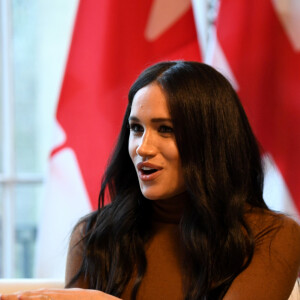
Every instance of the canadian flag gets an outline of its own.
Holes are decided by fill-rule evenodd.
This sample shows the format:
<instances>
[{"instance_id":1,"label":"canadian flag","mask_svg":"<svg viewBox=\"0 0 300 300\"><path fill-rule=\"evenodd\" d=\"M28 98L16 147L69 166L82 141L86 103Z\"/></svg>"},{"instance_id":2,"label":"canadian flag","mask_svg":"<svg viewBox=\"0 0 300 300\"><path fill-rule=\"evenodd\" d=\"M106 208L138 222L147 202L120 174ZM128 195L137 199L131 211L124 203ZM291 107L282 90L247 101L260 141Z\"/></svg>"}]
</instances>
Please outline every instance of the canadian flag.
<instances>
[{"instance_id":1,"label":"canadian flag","mask_svg":"<svg viewBox=\"0 0 300 300\"><path fill-rule=\"evenodd\" d=\"M49 178L47 185L47 196L44 202L42 223L39 230L36 269L37 277L64 277L65 260L69 234L79 218L97 207L101 179L106 163L117 137L127 102L127 93L131 84L143 69L153 63L162 60L182 59L199 61L201 59L191 4L189 0L144 0L116 1L80 0L69 55L56 115L56 141L50 156Z\"/></svg>"},{"instance_id":2,"label":"canadian flag","mask_svg":"<svg viewBox=\"0 0 300 300\"><path fill-rule=\"evenodd\" d=\"M221 0L213 49L206 60L228 76L237 90L255 133L265 152L266 180L265 197L271 208L285 211L296 217L300 211L300 73L300 1L294 0L262 0L258 1L240 0Z\"/></svg>"}]
</instances>

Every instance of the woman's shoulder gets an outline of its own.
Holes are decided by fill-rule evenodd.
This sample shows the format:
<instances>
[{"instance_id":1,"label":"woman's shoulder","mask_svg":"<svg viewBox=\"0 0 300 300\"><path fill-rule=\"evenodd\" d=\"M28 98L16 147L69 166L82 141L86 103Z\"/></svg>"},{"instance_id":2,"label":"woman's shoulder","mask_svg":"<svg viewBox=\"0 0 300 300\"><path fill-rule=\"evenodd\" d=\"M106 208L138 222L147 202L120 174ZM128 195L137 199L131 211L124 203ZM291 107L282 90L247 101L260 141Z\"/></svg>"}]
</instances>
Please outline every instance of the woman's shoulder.
<instances>
[{"instance_id":1,"label":"woman's shoulder","mask_svg":"<svg viewBox=\"0 0 300 300\"><path fill-rule=\"evenodd\" d=\"M104 219L103 216L109 209L111 205L109 204L108 204L99 211L94 211L80 218L76 225L74 227L72 231L70 241L70 245L76 245L76 243L81 242L84 238L93 228L97 221Z\"/></svg>"},{"instance_id":2,"label":"woman's shoulder","mask_svg":"<svg viewBox=\"0 0 300 300\"><path fill-rule=\"evenodd\" d=\"M280 299L287 299L291 292L298 274L300 266L300 226L295 220L283 214L256 208L250 208L245 215L245 219L252 232L255 244L253 256L249 266L236 278L224 299Z\"/></svg>"},{"instance_id":3,"label":"woman's shoulder","mask_svg":"<svg viewBox=\"0 0 300 300\"><path fill-rule=\"evenodd\" d=\"M284 214L269 210L257 208L252 208L247 210L245 215L247 223L251 229L253 233L255 238L263 237L264 235L269 236L276 235L280 235L280 237L286 236L287 238L291 236L297 239L294 241L300 243L299 237L300 239L300 225L296 220L289 216Z\"/></svg>"},{"instance_id":4,"label":"woman's shoulder","mask_svg":"<svg viewBox=\"0 0 300 300\"><path fill-rule=\"evenodd\" d=\"M83 239L86 234L88 225L90 224L95 217L95 212L92 212L79 219L79 220L74 227L71 234L70 241L70 246L76 246L79 242L83 240Z\"/></svg>"},{"instance_id":5,"label":"woman's shoulder","mask_svg":"<svg viewBox=\"0 0 300 300\"><path fill-rule=\"evenodd\" d=\"M269 263L269 268L279 271L283 272L286 274L294 274L297 278L297 274L300 270L300 227L297 221L290 217L284 214L272 211L259 209L252 209L246 218L252 231L255 243L254 260L258 258L265 263Z\"/></svg>"}]
</instances>

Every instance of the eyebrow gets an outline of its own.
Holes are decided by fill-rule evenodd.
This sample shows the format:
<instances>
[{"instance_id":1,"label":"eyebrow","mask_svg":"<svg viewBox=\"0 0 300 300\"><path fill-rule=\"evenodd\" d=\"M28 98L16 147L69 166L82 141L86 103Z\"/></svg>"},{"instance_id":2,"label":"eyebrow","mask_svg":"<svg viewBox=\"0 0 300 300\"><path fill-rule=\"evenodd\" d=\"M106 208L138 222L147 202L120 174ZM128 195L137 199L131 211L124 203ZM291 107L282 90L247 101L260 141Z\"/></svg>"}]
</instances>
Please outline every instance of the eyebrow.
<instances>
[{"instance_id":1,"label":"eyebrow","mask_svg":"<svg viewBox=\"0 0 300 300\"><path fill-rule=\"evenodd\" d=\"M162 122L171 122L172 124L172 120L169 118L153 118L152 117L151 122L157 123ZM140 122L140 120L136 117L134 116L130 116L128 120L129 121L133 121Z\"/></svg>"}]
</instances>

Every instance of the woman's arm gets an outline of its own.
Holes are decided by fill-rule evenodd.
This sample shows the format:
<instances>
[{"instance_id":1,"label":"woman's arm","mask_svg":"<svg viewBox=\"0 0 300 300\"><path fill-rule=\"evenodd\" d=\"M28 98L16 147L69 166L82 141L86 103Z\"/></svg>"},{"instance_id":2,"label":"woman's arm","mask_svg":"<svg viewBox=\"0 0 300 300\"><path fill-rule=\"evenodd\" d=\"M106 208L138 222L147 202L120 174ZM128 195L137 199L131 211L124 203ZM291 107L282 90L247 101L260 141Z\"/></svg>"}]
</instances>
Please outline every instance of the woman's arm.
<instances>
[{"instance_id":1,"label":"woman's arm","mask_svg":"<svg viewBox=\"0 0 300 300\"><path fill-rule=\"evenodd\" d=\"M254 222L253 229L254 234L257 235L262 231L267 232L259 241L254 253L253 259L250 264L233 282L223 300L239 300L243 299L252 300L284 300L288 299L296 280L299 271L300 263L300 227L296 222L289 218L277 215L269 216L258 215L248 223ZM269 231L268 228L275 227L277 222L279 228Z\"/></svg>"},{"instance_id":2,"label":"woman's arm","mask_svg":"<svg viewBox=\"0 0 300 300\"><path fill-rule=\"evenodd\" d=\"M85 223L83 222L76 226L72 233L70 240L68 252L66 265L65 282L66 287L88 288L88 282L81 277L69 286L68 285L79 270L81 266L83 258L83 241L82 241L84 234L83 235Z\"/></svg>"}]
</instances>

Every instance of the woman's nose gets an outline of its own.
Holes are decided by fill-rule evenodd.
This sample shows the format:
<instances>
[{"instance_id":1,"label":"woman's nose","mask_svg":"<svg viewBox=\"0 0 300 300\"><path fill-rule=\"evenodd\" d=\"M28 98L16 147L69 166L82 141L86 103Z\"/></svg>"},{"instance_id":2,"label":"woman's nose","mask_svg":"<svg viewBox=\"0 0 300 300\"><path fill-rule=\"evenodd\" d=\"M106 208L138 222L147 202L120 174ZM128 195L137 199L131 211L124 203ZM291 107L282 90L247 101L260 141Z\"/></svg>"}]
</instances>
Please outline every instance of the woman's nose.
<instances>
[{"instance_id":1,"label":"woman's nose","mask_svg":"<svg viewBox=\"0 0 300 300\"><path fill-rule=\"evenodd\" d=\"M156 148L154 144L155 141L154 138L151 133L147 132L145 132L140 141L140 143L137 148L136 151L137 155L141 156L142 157L150 156L154 156L156 152Z\"/></svg>"}]
</instances>

